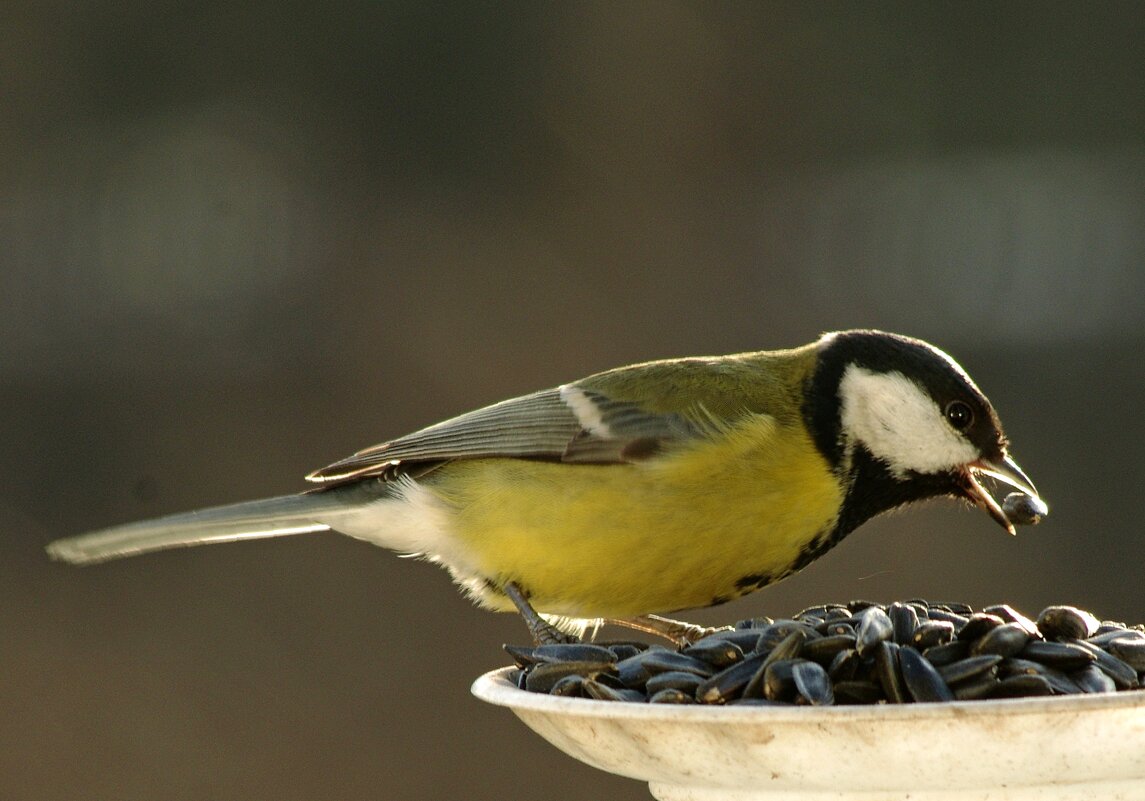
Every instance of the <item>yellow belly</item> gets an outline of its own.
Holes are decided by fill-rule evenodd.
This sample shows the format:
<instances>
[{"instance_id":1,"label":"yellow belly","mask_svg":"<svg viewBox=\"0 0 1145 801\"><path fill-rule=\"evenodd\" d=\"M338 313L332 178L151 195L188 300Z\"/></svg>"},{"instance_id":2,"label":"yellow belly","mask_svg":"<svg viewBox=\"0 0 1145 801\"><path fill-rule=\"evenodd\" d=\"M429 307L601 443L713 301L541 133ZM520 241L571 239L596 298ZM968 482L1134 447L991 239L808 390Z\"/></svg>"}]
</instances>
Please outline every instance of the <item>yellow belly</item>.
<instances>
[{"instance_id":1,"label":"yellow belly","mask_svg":"<svg viewBox=\"0 0 1145 801\"><path fill-rule=\"evenodd\" d=\"M817 536L826 534L833 525L842 501L840 486L802 428L779 427L772 418L756 417L719 436L635 464L583 465L509 459L459 461L444 467L427 487L452 507L453 532L481 575L496 582L518 581L539 611L578 617L622 617L710 605L741 595L789 572L799 555Z\"/></svg>"}]
</instances>

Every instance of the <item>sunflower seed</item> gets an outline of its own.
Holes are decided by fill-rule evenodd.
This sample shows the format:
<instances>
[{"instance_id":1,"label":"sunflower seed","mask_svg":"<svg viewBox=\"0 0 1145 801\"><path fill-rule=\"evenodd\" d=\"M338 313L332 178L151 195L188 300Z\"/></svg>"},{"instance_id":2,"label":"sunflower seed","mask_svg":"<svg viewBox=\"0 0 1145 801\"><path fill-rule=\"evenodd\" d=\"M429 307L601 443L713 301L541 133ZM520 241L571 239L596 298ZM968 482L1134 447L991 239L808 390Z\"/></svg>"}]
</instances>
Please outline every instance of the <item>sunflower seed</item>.
<instances>
[{"instance_id":1,"label":"sunflower seed","mask_svg":"<svg viewBox=\"0 0 1145 801\"><path fill-rule=\"evenodd\" d=\"M1069 640L1082 640L1096 633L1099 623L1095 617L1090 613L1071 606L1050 606L1043 610L1037 620L1037 628L1046 639Z\"/></svg>"},{"instance_id":2,"label":"sunflower seed","mask_svg":"<svg viewBox=\"0 0 1145 801\"><path fill-rule=\"evenodd\" d=\"M579 697L584 695L584 690L583 686L586 679L582 676L574 674L567 675L557 681L549 691L549 694L556 696Z\"/></svg>"},{"instance_id":3,"label":"sunflower seed","mask_svg":"<svg viewBox=\"0 0 1145 801\"><path fill-rule=\"evenodd\" d=\"M737 629L718 631L694 642L690 648L702 648L724 642L730 642L740 649L742 653L746 654L750 653L756 649L761 637L759 629Z\"/></svg>"},{"instance_id":4,"label":"sunflower seed","mask_svg":"<svg viewBox=\"0 0 1145 801\"><path fill-rule=\"evenodd\" d=\"M667 688L659 691L649 697L647 702L657 704L692 704L696 703L695 699L693 695L674 688Z\"/></svg>"},{"instance_id":5,"label":"sunflower seed","mask_svg":"<svg viewBox=\"0 0 1145 801\"><path fill-rule=\"evenodd\" d=\"M637 690L627 689L615 689L601 682L591 679L584 679L582 688L586 696L595 700L610 701L629 701L642 702L646 700L644 694Z\"/></svg>"},{"instance_id":6,"label":"sunflower seed","mask_svg":"<svg viewBox=\"0 0 1145 801\"><path fill-rule=\"evenodd\" d=\"M887 700L891 703L906 703L909 699L904 683L899 662L899 654L900 646L892 642L882 641L877 644L874 655L875 672Z\"/></svg>"},{"instance_id":7,"label":"sunflower seed","mask_svg":"<svg viewBox=\"0 0 1145 801\"><path fill-rule=\"evenodd\" d=\"M881 686L872 681L837 681L833 686L836 704L872 704L884 699L884 695Z\"/></svg>"},{"instance_id":8,"label":"sunflower seed","mask_svg":"<svg viewBox=\"0 0 1145 801\"><path fill-rule=\"evenodd\" d=\"M899 651L899 665L904 685L915 702L937 702L953 700L953 694L937 669L916 650L909 646L902 646Z\"/></svg>"},{"instance_id":9,"label":"sunflower seed","mask_svg":"<svg viewBox=\"0 0 1145 801\"><path fill-rule=\"evenodd\" d=\"M522 668L528 664L574 662L617 662L616 654L603 646L586 643L561 643L542 645L530 648L510 645L502 646L512 656Z\"/></svg>"},{"instance_id":10,"label":"sunflower seed","mask_svg":"<svg viewBox=\"0 0 1145 801\"><path fill-rule=\"evenodd\" d=\"M576 675L585 678L594 678L602 673L615 671L614 663L588 662L568 662L566 663L538 663L529 670L525 678L526 689L532 692L550 692L554 685L561 679L570 675Z\"/></svg>"},{"instance_id":11,"label":"sunflower seed","mask_svg":"<svg viewBox=\"0 0 1145 801\"><path fill-rule=\"evenodd\" d=\"M1106 651L1079 640L1076 644L1091 651L1096 657L1095 665L1113 680L1119 690L1125 690L1138 688L1140 684L1136 670L1121 659Z\"/></svg>"},{"instance_id":12,"label":"sunflower seed","mask_svg":"<svg viewBox=\"0 0 1145 801\"><path fill-rule=\"evenodd\" d=\"M1051 695L1054 689L1045 678L1039 675L1020 674L999 681L988 697L1001 698Z\"/></svg>"},{"instance_id":13,"label":"sunflower seed","mask_svg":"<svg viewBox=\"0 0 1145 801\"><path fill-rule=\"evenodd\" d=\"M1070 673L1071 679L1077 684L1084 693L1100 693L1113 692L1118 689L1116 683L1103 671L1094 665Z\"/></svg>"},{"instance_id":14,"label":"sunflower seed","mask_svg":"<svg viewBox=\"0 0 1145 801\"><path fill-rule=\"evenodd\" d=\"M956 635L957 639L969 642L977 640L998 626L1003 625L1004 621L998 616L979 612L971 615L963 626L959 628Z\"/></svg>"},{"instance_id":15,"label":"sunflower seed","mask_svg":"<svg viewBox=\"0 0 1145 801\"><path fill-rule=\"evenodd\" d=\"M838 682L851 680L855 678L863 662L854 649L850 648L836 654L828 667L828 673L832 680Z\"/></svg>"},{"instance_id":16,"label":"sunflower seed","mask_svg":"<svg viewBox=\"0 0 1145 801\"><path fill-rule=\"evenodd\" d=\"M794 701L798 689L794 677L795 660L783 659L769 663L764 670L763 689L764 698L774 701Z\"/></svg>"},{"instance_id":17,"label":"sunflower seed","mask_svg":"<svg viewBox=\"0 0 1145 801\"><path fill-rule=\"evenodd\" d=\"M889 640L894 635L894 626L887 614L880 608L876 606L868 606L863 609L860 615L857 633L856 648L861 657L866 658L874 653L877 646L882 642Z\"/></svg>"},{"instance_id":18,"label":"sunflower seed","mask_svg":"<svg viewBox=\"0 0 1145 801\"><path fill-rule=\"evenodd\" d=\"M1004 622L1017 624L1023 628L1031 638L1036 638L1041 636L1035 621L1029 618L1016 610L1008 604L999 604L986 607L981 610L982 612L995 615L1001 618Z\"/></svg>"},{"instance_id":19,"label":"sunflower seed","mask_svg":"<svg viewBox=\"0 0 1145 801\"><path fill-rule=\"evenodd\" d=\"M949 643L932 647L925 650L924 655L936 666L940 667L967 658L969 650L969 644L959 640L955 640Z\"/></svg>"},{"instance_id":20,"label":"sunflower seed","mask_svg":"<svg viewBox=\"0 0 1145 801\"><path fill-rule=\"evenodd\" d=\"M1066 671L1081 669L1094 662L1097 658L1094 654L1079 646L1069 643L1032 640L1017 654L1021 658L1040 663Z\"/></svg>"},{"instance_id":21,"label":"sunflower seed","mask_svg":"<svg viewBox=\"0 0 1145 801\"><path fill-rule=\"evenodd\" d=\"M992 675L997 673L996 667L1003 661L1003 657L996 655L983 655L966 658L938 668L939 673L949 685L953 685L988 672Z\"/></svg>"},{"instance_id":22,"label":"sunflower seed","mask_svg":"<svg viewBox=\"0 0 1145 801\"><path fill-rule=\"evenodd\" d=\"M999 683L999 680L993 673L988 671L958 684L953 686L952 689L955 699L961 701L978 700L990 697Z\"/></svg>"},{"instance_id":23,"label":"sunflower seed","mask_svg":"<svg viewBox=\"0 0 1145 801\"><path fill-rule=\"evenodd\" d=\"M886 612L892 623L894 641L900 645L909 645L919 624L918 614L916 610L908 604L895 602L889 605Z\"/></svg>"},{"instance_id":24,"label":"sunflower seed","mask_svg":"<svg viewBox=\"0 0 1145 801\"><path fill-rule=\"evenodd\" d=\"M694 696L697 688L702 681L701 677L693 673L678 671L668 671L651 677L646 682L644 688L646 694L651 696L665 689L673 689L685 692L690 696Z\"/></svg>"},{"instance_id":25,"label":"sunflower seed","mask_svg":"<svg viewBox=\"0 0 1145 801\"><path fill-rule=\"evenodd\" d=\"M856 643L856 636L843 634L827 636L808 642L803 646L801 655L808 659L824 664L830 665L838 653L849 649L853 649Z\"/></svg>"},{"instance_id":26,"label":"sunflower seed","mask_svg":"<svg viewBox=\"0 0 1145 801\"><path fill-rule=\"evenodd\" d=\"M681 653L692 658L697 659L717 669L721 669L742 660L744 656L743 650L733 642L725 640L711 642L700 645L694 644L683 649Z\"/></svg>"},{"instance_id":27,"label":"sunflower seed","mask_svg":"<svg viewBox=\"0 0 1145 801\"><path fill-rule=\"evenodd\" d=\"M740 695L767 658L767 654L754 654L703 681L697 686L695 697L702 703L724 703Z\"/></svg>"},{"instance_id":28,"label":"sunflower seed","mask_svg":"<svg viewBox=\"0 0 1145 801\"><path fill-rule=\"evenodd\" d=\"M800 698L812 705L829 705L834 703L834 695L831 681L825 669L818 663L801 659L793 665L792 670L793 679Z\"/></svg>"},{"instance_id":29,"label":"sunflower seed","mask_svg":"<svg viewBox=\"0 0 1145 801\"><path fill-rule=\"evenodd\" d=\"M1138 672L1145 672L1145 639L1127 637L1114 640L1108 644L1107 649L1112 655L1120 659Z\"/></svg>"},{"instance_id":30,"label":"sunflower seed","mask_svg":"<svg viewBox=\"0 0 1145 801\"><path fill-rule=\"evenodd\" d=\"M950 642L954 636L954 625L948 621L939 621L929 620L919 624L911 636L910 644L920 651L924 651L935 646Z\"/></svg>"},{"instance_id":31,"label":"sunflower seed","mask_svg":"<svg viewBox=\"0 0 1145 801\"><path fill-rule=\"evenodd\" d=\"M630 641L504 647L516 666L507 673L510 682L524 690L575 698L636 702L747 705L803 704L807 705L933 702L1057 694L1094 693L1137 690L1145 679L1145 627L1104 620L1074 606L1048 606L1033 620L1005 603L974 611L968 604L910 600L885 605L864 601L808 607L792 618L753 618L676 649Z\"/></svg>"},{"instance_id":32,"label":"sunflower seed","mask_svg":"<svg viewBox=\"0 0 1145 801\"><path fill-rule=\"evenodd\" d=\"M1005 657L1014 655L1020 652L1030 640L1030 636L1021 625L1014 623L1005 623L995 627L980 637L971 644L970 649L971 655L995 654Z\"/></svg>"},{"instance_id":33,"label":"sunflower seed","mask_svg":"<svg viewBox=\"0 0 1145 801\"><path fill-rule=\"evenodd\" d=\"M1048 506L1039 498L1019 492L1014 492L1005 496L1001 505L1006 518L1014 525L1035 525L1040 522L1042 518L1048 514Z\"/></svg>"}]
</instances>

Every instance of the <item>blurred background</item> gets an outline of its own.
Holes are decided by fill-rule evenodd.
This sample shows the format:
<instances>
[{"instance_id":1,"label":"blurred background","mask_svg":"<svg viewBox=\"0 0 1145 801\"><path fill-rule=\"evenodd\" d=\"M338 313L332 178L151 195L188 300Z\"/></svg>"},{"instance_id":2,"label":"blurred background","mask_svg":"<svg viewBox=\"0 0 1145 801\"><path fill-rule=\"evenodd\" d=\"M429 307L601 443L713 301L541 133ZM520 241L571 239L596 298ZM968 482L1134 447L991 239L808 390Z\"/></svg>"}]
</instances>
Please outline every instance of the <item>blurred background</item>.
<instances>
[{"instance_id":1,"label":"blurred background","mask_svg":"<svg viewBox=\"0 0 1145 801\"><path fill-rule=\"evenodd\" d=\"M139 2L56 4L14 0L0 11L0 487L0 797L16 799L502 799L649 799L645 786L583 767L546 745L510 716L467 695L472 678L507 661L499 646L528 638L520 621L471 608L440 570L332 534L167 553L80 570L48 562L41 548L53 538L132 519L301 489L304 473L365 446L487 403L634 360L792 346L832 329L871 325L927 338L956 356L1000 409L1018 458L1053 508L1044 525L1007 538L988 517L946 502L874 521L799 576L735 604L690 615L709 624L857 597L1008 602L1032 614L1053 601L1078 604L1109 618L1145 621L1138 503L1145 478L1142 353L1145 348L1145 11L1136 4L691 3Z\"/></svg>"}]
</instances>

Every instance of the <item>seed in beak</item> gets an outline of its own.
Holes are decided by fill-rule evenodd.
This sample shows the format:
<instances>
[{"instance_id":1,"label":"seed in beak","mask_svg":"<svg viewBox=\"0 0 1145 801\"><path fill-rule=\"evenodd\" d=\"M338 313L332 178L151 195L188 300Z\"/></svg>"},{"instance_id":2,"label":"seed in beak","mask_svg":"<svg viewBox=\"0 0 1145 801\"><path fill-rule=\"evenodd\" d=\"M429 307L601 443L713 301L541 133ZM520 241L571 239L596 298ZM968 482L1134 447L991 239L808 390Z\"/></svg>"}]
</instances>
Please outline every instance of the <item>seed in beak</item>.
<instances>
[{"instance_id":1,"label":"seed in beak","mask_svg":"<svg viewBox=\"0 0 1145 801\"><path fill-rule=\"evenodd\" d=\"M963 473L963 491L967 498L983 509L1000 525L1012 535L1016 534L1014 526L1002 508L987 490L981 485L971 468Z\"/></svg>"},{"instance_id":2,"label":"seed in beak","mask_svg":"<svg viewBox=\"0 0 1145 801\"><path fill-rule=\"evenodd\" d=\"M1019 492L1015 492L1007 495L1003 500L1001 507L1008 520L1015 525L1036 525L1048 512L1048 506L1038 497Z\"/></svg>"},{"instance_id":3,"label":"seed in beak","mask_svg":"<svg viewBox=\"0 0 1145 801\"><path fill-rule=\"evenodd\" d=\"M1048 507L1040 497L1030 480L1011 457L1003 452L1000 457L980 459L967 465L963 472L963 491L966 497L979 506L1012 535L1016 534L1014 525L1033 525L1048 513ZM1013 493L1004 500L1004 505L1000 505L978 480L981 476L986 476L1015 488L1019 492Z\"/></svg>"}]
</instances>

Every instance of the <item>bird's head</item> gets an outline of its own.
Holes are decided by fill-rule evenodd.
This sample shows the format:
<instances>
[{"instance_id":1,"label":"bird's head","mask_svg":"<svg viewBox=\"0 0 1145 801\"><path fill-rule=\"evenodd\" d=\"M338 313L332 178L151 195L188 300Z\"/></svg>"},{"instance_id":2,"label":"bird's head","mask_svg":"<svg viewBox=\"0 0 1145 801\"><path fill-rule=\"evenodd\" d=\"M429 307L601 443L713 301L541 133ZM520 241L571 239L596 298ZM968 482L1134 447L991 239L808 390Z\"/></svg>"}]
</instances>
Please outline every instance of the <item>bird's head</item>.
<instances>
[{"instance_id":1,"label":"bird's head","mask_svg":"<svg viewBox=\"0 0 1145 801\"><path fill-rule=\"evenodd\" d=\"M821 437L820 446L834 448L835 464L845 464L852 470L862 519L905 502L930 496L951 495L965 498L989 513L1001 525L1013 535L1015 521L982 484L984 476L1008 485L1028 496L1043 515L1046 510L1033 484L1009 454L1007 441L995 409L963 369L944 352L920 340L874 331L849 331L825 335L820 344L820 366L815 379L820 391L835 389L830 402L817 411L821 424L831 428L831 441Z\"/></svg>"}]
</instances>

